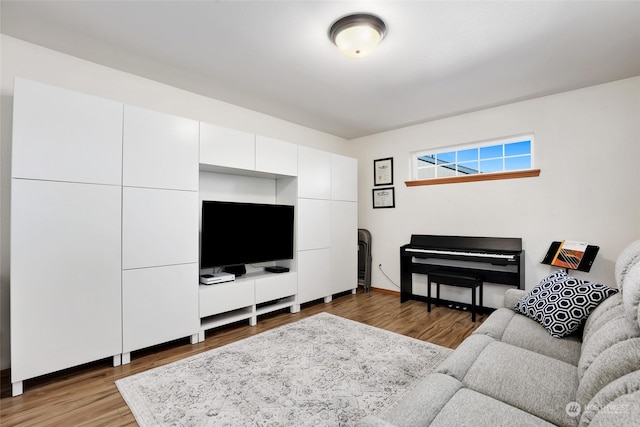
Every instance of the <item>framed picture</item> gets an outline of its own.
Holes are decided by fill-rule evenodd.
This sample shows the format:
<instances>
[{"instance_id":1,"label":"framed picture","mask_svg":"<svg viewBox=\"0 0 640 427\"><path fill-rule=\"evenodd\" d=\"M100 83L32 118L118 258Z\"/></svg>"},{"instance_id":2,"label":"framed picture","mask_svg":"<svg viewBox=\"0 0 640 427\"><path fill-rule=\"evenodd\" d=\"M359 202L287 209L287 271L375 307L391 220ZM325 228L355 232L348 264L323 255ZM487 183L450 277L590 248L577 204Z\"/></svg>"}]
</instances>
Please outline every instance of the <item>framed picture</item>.
<instances>
[{"instance_id":1,"label":"framed picture","mask_svg":"<svg viewBox=\"0 0 640 427\"><path fill-rule=\"evenodd\" d=\"M377 188L372 190L373 208L395 208L395 202L394 187L387 187L385 188Z\"/></svg>"},{"instance_id":2,"label":"framed picture","mask_svg":"<svg viewBox=\"0 0 640 427\"><path fill-rule=\"evenodd\" d=\"M386 158L374 160L374 186L383 185L393 185L393 159L391 156L390 158Z\"/></svg>"}]
</instances>

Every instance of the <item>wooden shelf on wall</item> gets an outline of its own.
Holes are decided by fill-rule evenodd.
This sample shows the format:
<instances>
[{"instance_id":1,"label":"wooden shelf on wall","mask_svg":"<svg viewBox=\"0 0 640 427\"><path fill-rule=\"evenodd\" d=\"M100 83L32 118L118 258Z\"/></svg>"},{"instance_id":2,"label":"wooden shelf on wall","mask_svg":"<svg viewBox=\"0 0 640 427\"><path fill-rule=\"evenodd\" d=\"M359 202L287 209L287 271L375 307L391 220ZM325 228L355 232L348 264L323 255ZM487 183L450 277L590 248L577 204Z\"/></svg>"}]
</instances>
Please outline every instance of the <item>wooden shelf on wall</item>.
<instances>
[{"instance_id":1,"label":"wooden shelf on wall","mask_svg":"<svg viewBox=\"0 0 640 427\"><path fill-rule=\"evenodd\" d=\"M486 181L495 180L512 179L521 178L536 177L540 175L540 169L531 169L531 170L507 172L490 173L469 175L427 179L421 180L404 181L407 187L444 184L468 182Z\"/></svg>"}]
</instances>

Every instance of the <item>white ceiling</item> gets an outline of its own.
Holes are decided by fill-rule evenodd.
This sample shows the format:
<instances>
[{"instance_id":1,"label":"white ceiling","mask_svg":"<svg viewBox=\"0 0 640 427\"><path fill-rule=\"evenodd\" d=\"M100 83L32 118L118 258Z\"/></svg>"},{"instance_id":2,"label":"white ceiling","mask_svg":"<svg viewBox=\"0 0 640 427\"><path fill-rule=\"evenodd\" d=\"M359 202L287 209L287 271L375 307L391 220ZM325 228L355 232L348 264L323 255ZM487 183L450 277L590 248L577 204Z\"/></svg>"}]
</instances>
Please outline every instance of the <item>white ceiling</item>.
<instances>
[{"instance_id":1,"label":"white ceiling","mask_svg":"<svg viewBox=\"0 0 640 427\"><path fill-rule=\"evenodd\" d=\"M640 75L640 1L549 1L470 1L210 1L1 1L1 33L52 49L349 139L470 111L615 80ZM383 18L389 30L379 49L366 58L352 59L342 56L327 38L328 27L337 19L352 12L371 12Z\"/></svg>"}]
</instances>

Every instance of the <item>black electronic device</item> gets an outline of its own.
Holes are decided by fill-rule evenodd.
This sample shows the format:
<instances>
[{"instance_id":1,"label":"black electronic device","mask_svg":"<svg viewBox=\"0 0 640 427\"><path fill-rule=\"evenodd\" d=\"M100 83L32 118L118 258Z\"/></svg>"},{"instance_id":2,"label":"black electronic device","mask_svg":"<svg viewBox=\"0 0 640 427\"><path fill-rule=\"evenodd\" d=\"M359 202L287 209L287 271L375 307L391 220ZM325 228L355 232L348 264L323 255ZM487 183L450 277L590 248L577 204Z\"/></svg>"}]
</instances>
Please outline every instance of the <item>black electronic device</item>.
<instances>
[{"instance_id":1,"label":"black electronic device","mask_svg":"<svg viewBox=\"0 0 640 427\"><path fill-rule=\"evenodd\" d=\"M202 201L201 269L219 267L237 276L245 273L245 264L292 259L294 254L294 206L288 205L244 203L216 201Z\"/></svg>"},{"instance_id":2,"label":"black electronic device","mask_svg":"<svg viewBox=\"0 0 640 427\"><path fill-rule=\"evenodd\" d=\"M268 266L270 267L265 267L265 271L275 273L283 273L288 272L291 270L289 268L281 266Z\"/></svg>"}]
</instances>

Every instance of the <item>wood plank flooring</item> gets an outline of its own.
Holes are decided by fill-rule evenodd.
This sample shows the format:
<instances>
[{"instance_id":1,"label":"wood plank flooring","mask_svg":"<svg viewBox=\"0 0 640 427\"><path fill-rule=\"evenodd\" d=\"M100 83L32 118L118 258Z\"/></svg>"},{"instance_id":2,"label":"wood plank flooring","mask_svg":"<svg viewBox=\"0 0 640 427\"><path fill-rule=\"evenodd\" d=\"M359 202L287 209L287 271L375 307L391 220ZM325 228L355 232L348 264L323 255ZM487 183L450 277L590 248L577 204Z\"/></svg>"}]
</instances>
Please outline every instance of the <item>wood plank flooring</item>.
<instances>
[{"instance_id":1,"label":"wood plank flooring","mask_svg":"<svg viewBox=\"0 0 640 427\"><path fill-rule=\"evenodd\" d=\"M432 312L427 313L425 302L409 301L402 304L397 294L373 290L368 294L359 289L357 295L348 294L337 297L330 303L317 302L304 305L300 313L293 314L283 311L261 316L256 327L250 327L246 321L208 331L206 341L192 346L187 339L181 340L133 353L131 364L113 368L110 359L89 364L26 381L24 385L24 395L10 398L10 380L6 374L1 378L0 397L0 425L5 426L137 426L135 420L114 384L115 380L221 346L324 311L370 325L454 349L483 322L487 315L479 315L476 323L471 322L471 313L440 307L432 307Z\"/></svg>"}]
</instances>

